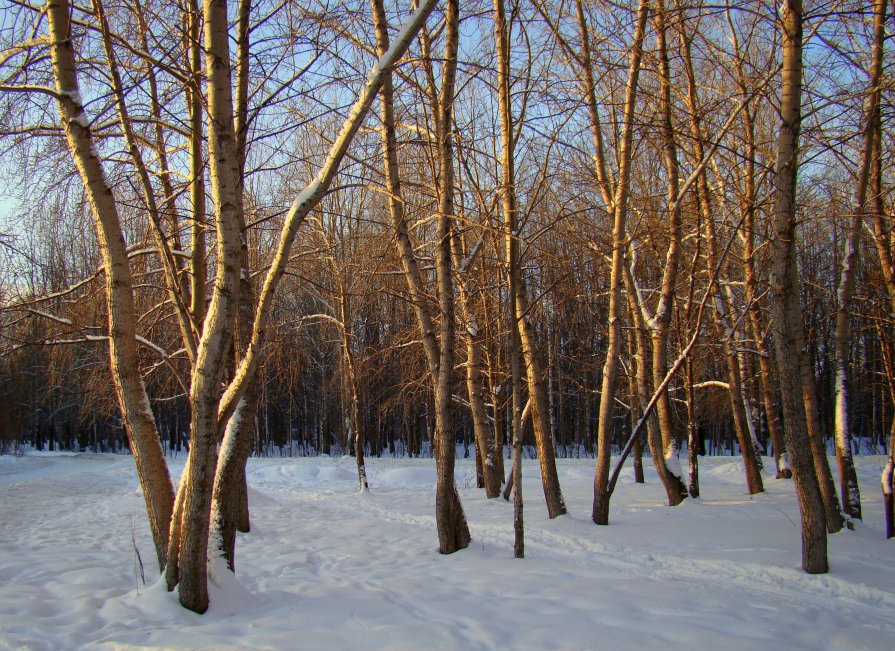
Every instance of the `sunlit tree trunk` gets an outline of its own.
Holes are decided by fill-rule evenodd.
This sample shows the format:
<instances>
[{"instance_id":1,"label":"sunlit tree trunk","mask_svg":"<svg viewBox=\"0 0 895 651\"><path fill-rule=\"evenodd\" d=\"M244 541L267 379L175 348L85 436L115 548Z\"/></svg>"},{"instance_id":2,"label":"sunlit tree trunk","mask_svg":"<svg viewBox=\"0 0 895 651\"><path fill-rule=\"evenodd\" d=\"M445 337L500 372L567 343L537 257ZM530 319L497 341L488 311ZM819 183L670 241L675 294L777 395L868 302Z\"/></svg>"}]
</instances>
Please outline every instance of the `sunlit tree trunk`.
<instances>
[{"instance_id":1,"label":"sunlit tree trunk","mask_svg":"<svg viewBox=\"0 0 895 651\"><path fill-rule=\"evenodd\" d=\"M206 203L203 147L204 139L200 26L199 10L197 0L190 0L188 6L185 49L188 53L188 67L190 74L190 81L185 88L190 127L189 150L190 177L189 194L192 213L190 225L190 246L191 303L190 310L193 321L198 326L203 323L205 314L206 280L207 272L205 234L205 217Z\"/></svg>"},{"instance_id":2,"label":"sunlit tree trunk","mask_svg":"<svg viewBox=\"0 0 895 651\"><path fill-rule=\"evenodd\" d=\"M502 476L498 469L495 446L495 439L492 432L485 400L482 353L482 332L473 312L474 308L463 281L459 279L458 284L460 303L465 329L463 336L466 346L466 381L475 440L477 472L480 471L482 483L488 498L495 498L499 496L502 482ZM461 262L458 276L462 276L468 271Z\"/></svg>"},{"instance_id":3,"label":"sunlit tree trunk","mask_svg":"<svg viewBox=\"0 0 895 651\"><path fill-rule=\"evenodd\" d=\"M509 264L514 327L518 329L521 352L525 365L525 371L531 404L531 415L542 478L543 488L549 517L554 518L566 513L565 507L556 467L555 448L549 421L549 402L541 353L537 346L535 331L530 312L531 307L518 256L519 245L517 241L509 244L516 249L516 264ZM517 218L518 209L516 189L512 110L510 102L509 33L503 0L494 0L494 26L497 55L497 78L501 136L501 195L504 220L509 230L507 236L515 240L519 238Z\"/></svg>"},{"instance_id":4,"label":"sunlit tree trunk","mask_svg":"<svg viewBox=\"0 0 895 651\"><path fill-rule=\"evenodd\" d=\"M235 570L235 549L236 531L247 533L250 527L246 465L253 441L261 383L254 379L247 388L238 413L227 423L221 444L219 464L214 485L213 501L212 544L219 548L231 570ZM245 169L247 156L250 10L250 0L240 0L237 12L237 24L234 109L233 121L238 165L236 198L240 235L238 295L235 313L236 319L233 335L234 366L246 355L251 341L255 307L255 291L252 285L249 255L249 233L246 225L245 196Z\"/></svg>"},{"instance_id":5,"label":"sunlit tree trunk","mask_svg":"<svg viewBox=\"0 0 895 651\"><path fill-rule=\"evenodd\" d=\"M657 0L654 17L657 39L660 78L662 149L663 162L667 177L667 191L669 214L669 234L665 265L663 270L659 300L651 322L653 390L663 382L668 366L668 336L676 285L681 234L681 210L679 198L679 167L676 141L673 124L671 100L671 74L666 39L666 12L663 0ZM657 403L656 409L662 441L662 451L667 472L663 481L670 506L678 504L688 495L678 458L678 443L673 430L671 402L667 392L662 392Z\"/></svg>"},{"instance_id":6,"label":"sunlit tree trunk","mask_svg":"<svg viewBox=\"0 0 895 651\"><path fill-rule=\"evenodd\" d=\"M436 143L440 174L438 183L439 211L437 218L436 253L436 289L441 322L437 338L421 274L407 226L400 184L391 74L386 74L381 92L382 142L390 214L403 269L411 300L417 319L435 392L435 452L437 468L436 497L436 520L440 553L447 554L469 546L470 535L454 480L454 447L452 386L454 350L454 304L452 270L453 173L452 113L458 41L459 8L456 0L448 0L445 20L446 42L441 93L437 99L432 97L436 114ZM389 50L388 28L382 0L371 0L379 54Z\"/></svg>"},{"instance_id":7,"label":"sunlit tree trunk","mask_svg":"<svg viewBox=\"0 0 895 651\"><path fill-rule=\"evenodd\" d=\"M208 606L207 573L208 549L212 494L218 459L218 407L227 353L230 349L233 315L237 302L240 250L239 212L241 207L238 154L234 130L231 68L230 64L227 4L224 0L206 0L204 8L205 28L206 72L208 80L209 150L209 177L215 209L217 242L215 279L211 301L197 352L197 359L190 385L191 425L190 461L181 480L182 519L180 523L179 548L170 550L169 555L178 554L176 579L181 605L197 612L204 612ZM169 572L169 586L176 578Z\"/></svg>"},{"instance_id":8,"label":"sunlit tree trunk","mask_svg":"<svg viewBox=\"0 0 895 651\"><path fill-rule=\"evenodd\" d=\"M619 358L622 345L622 333L621 322L623 306L622 297L624 255L627 247L626 224L628 196L630 183L634 113L643 47L644 34L650 6L646 0L642 0L639 5L626 88L618 177L612 203L613 213L612 252L609 287L608 336L606 358L603 371L598 422L597 452L592 519L597 524L608 524L610 494L608 487L615 391L617 387Z\"/></svg>"},{"instance_id":9,"label":"sunlit tree trunk","mask_svg":"<svg viewBox=\"0 0 895 651\"><path fill-rule=\"evenodd\" d=\"M133 284L124 237L113 191L104 173L80 94L70 23L70 7L67 0L51 0L46 6L53 70L62 127L94 216L103 264L109 325L109 338L111 369L116 393L140 481L160 568L164 568L167 558L168 532L174 501L173 488L138 364Z\"/></svg>"},{"instance_id":10,"label":"sunlit tree trunk","mask_svg":"<svg viewBox=\"0 0 895 651\"><path fill-rule=\"evenodd\" d=\"M450 553L466 547L470 541L470 534L454 480L454 458L455 454L452 391L453 387L455 335L455 304L452 274L452 250L454 211L453 109L459 36L459 0L447 0L445 20L445 49L441 91L438 100L437 145L439 164L439 203L435 260L440 320L439 364L436 375L435 395L436 415L435 451L437 460L436 515L441 553Z\"/></svg>"}]
</instances>

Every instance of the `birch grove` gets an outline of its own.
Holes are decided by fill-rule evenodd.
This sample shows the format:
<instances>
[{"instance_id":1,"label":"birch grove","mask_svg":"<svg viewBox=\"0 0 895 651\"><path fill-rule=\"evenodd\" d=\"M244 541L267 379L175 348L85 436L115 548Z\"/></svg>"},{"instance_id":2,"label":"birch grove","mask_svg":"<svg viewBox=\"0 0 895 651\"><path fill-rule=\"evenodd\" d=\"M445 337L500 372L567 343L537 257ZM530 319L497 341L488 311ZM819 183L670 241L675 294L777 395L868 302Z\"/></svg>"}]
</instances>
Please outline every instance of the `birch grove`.
<instances>
[{"instance_id":1,"label":"birch grove","mask_svg":"<svg viewBox=\"0 0 895 651\"><path fill-rule=\"evenodd\" d=\"M536 458L549 518L567 513L555 465L562 457L594 457L593 523L609 525L610 498L631 451L638 483L646 450L671 507L699 494L700 454L740 456L747 494L791 479L800 504L804 570L826 572L826 537L863 517L855 464L859 455L880 455L887 534L895 537L895 228L892 221L891 9L887 3L718 5L677 0L612 3L563 0L281 2L124 0L48 0L42 5L9 1L0 11L0 176L9 195L1 240L0 452L19 446L130 452L135 462L159 569L186 609L207 610L209 576L236 570L237 533L252 530L245 467L251 455L352 455L361 492L377 490L363 460L372 455L433 456L438 475L433 501L439 552L456 553L472 541L454 468L456 455L475 455L483 498L514 494L515 556L524 557L522 459ZM180 482L172 481L165 455L189 454Z\"/></svg>"}]
</instances>

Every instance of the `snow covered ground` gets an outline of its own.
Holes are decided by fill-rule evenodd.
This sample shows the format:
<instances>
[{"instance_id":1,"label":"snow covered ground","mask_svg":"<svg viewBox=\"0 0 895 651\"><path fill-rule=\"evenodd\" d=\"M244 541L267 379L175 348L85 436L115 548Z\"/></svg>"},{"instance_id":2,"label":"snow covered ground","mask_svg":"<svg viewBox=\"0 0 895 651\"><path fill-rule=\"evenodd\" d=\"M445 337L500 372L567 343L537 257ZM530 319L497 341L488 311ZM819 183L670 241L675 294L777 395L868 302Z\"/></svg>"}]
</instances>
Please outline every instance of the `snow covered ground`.
<instances>
[{"instance_id":1,"label":"snow covered ground","mask_svg":"<svg viewBox=\"0 0 895 651\"><path fill-rule=\"evenodd\" d=\"M883 540L878 457L858 459L866 524L830 537L830 575L810 576L800 571L798 513L791 482L765 477L766 494L745 496L742 466L737 458L706 458L701 465L703 499L668 508L654 473L647 470L647 485L635 485L627 469L613 499L610 527L597 527L590 522L593 468L591 460L559 460L560 475L570 515L548 521L535 462L525 462L526 559L512 558L512 506L501 499L488 501L474 486L474 469L467 460L458 462L457 476L474 541L468 550L449 556L438 555L433 511L435 474L432 460L369 459L371 494L358 495L353 459L251 459L249 469L253 531L237 541L237 577L211 586L211 608L203 617L184 610L157 579L151 542L131 458L101 455L53 456L33 453L22 458L0 457L0 649L607 649L761 650L766 649L895 649L895 541ZM146 586L138 578L131 524L146 570ZM181 472L183 457L170 463L175 475Z\"/></svg>"}]
</instances>

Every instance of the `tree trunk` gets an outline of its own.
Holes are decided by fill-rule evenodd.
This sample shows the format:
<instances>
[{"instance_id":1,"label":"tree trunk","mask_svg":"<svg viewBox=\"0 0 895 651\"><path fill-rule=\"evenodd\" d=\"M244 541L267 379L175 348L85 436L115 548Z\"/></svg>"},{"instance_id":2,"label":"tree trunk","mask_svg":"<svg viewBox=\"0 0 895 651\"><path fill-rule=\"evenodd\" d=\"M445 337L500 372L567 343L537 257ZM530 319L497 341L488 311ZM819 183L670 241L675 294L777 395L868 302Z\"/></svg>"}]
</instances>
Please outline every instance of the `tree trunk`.
<instances>
[{"instance_id":1,"label":"tree trunk","mask_svg":"<svg viewBox=\"0 0 895 651\"><path fill-rule=\"evenodd\" d=\"M879 152L876 136L879 130L881 93L879 86L882 74L887 6L887 0L875 0L873 8L874 14L874 37L868 93L865 103L863 146L861 159L858 171L853 218L846 239L838 291L838 304L835 323L836 365L836 386L835 431L836 453L839 470L841 498L844 511L850 518L861 519L861 503L856 471L852 457L848 386L849 382L849 349L851 341L850 312L853 298L856 270L859 252L859 241L867 208L869 182L873 165L872 159L875 152Z\"/></svg>"},{"instance_id":2,"label":"tree trunk","mask_svg":"<svg viewBox=\"0 0 895 651\"><path fill-rule=\"evenodd\" d=\"M513 240L508 244L517 250L516 264L508 267L514 286L513 297L514 320L513 326L518 332L531 404L531 415L548 514L551 519L565 514L566 510L556 468L555 449L549 422L549 400L544 380L545 373L540 352L537 347L535 329L531 319L531 310L518 256L519 238L517 219L517 200L515 186L515 168L512 115L510 102L509 35L503 0L494 0L494 26L497 57L498 100L500 117L502 150L501 161L502 182L501 186L502 208L505 222L509 231L507 236Z\"/></svg>"},{"instance_id":3,"label":"tree trunk","mask_svg":"<svg viewBox=\"0 0 895 651\"><path fill-rule=\"evenodd\" d=\"M349 299L342 275L337 272L339 287L341 334L341 344L347 381L348 397L348 425L353 432L355 461L358 474L359 490L364 492L369 490L365 465L364 449L365 437L360 415L360 403L357 370L352 348L352 336L350 331L351 317Z\"/></svg>"},{"instance_id":4,"label":"tree trunk","mask_svg":"<svg viewBox=\"0 0 895 651\"><path fill-rule=\"evenodd\" d=\"M206 278L207 272L205 234L205 217L206 204L203 143L204 139L202 90L201 42L200 37L201 26L197 0L190 0L188 20L188 68L191 74L189 83L186 87L186 98L190 124L189 156L191 181L189 190L191 211L190 233L191 253L190 261L191 289L190 295L191 299L190 311L193 322L200 331L205 316Z\"/></svg>"},{"instance_id":5,"label":"tree trunk","mask_svg":"<svg viewBox=\"0 0 895 651\"><path fill-rule=\"evenodd\" d=\"M783 0L780 10L783 62L781 105L781 122L778 136L775 180L775 202L773 214L771 289L774 336L784 413L786 442L791 458L794 483L800 508L802 531L802 568L809 573L824 573L828 571L826 531L822 497L812 461L802 390L801 365L793 360L800 360L804 352L802 313L799 298L799 281L796 260L796 198L797 154L801 115L802 45L802 0Z\"/></svg>"},{"instance_id":6,"label":"tree trunk","mask_svg":"<svg viewBox=\"0 0 895 651\"><path fill-rule=\"evenodd\" d=\"M638 387L638 379L640 372L637 367L637 360L640 356L636 342L635 327L629 328L628 334L629 362L629 382L630 418L632 432L641 418L643 402ZM640 484L645 483L642 456L643 447L639 436L633 447L633 463L635 482Z\"/></svg>"},{"instance_id":7,"label":"tree trunk","mask_svg":"<svg viewBox=\"0 0 895 651\"><path fill-rule=\"evenodd\" d=\"M893 420L890 433L889 448L889 453L887 461L881 474L881 479L886 535L887 539L895 538L895 420Z\"/></svg>"},{"instance_id":8,"label":"tree trunk","mask_svg":"<svg viewBox=\"0 0 895 651\"><path fill-rule=\"evenodd\" d=\"M51 0L46 5L53 71L55 78L60 116L65 135L94 216L103 264L109 328L109 347L112 373L116 394L140 481L160 569L166 565L169 530L174 501L173 488L147 395L139 372L136 336L136 318L133 293L133 285L122 228L113 191L106 178L93 138L79 90L70 21L70 8L67 0Z\"/></svg>"},{"instance_id":9,"label":"tree trunk","mask_svg":"<svg viewBox=\"0 0 895 651\"><path fill-rule=\"evenodd\" d=\"M808 351L804 346L800 360L802 380L802 391L812 456L824 507L827 529L829 533L835 533L842 529L844 522L827 456L827 451L819 415L816 383Z\"/></svg>"},{"instance_id":10,"label":"tree trunk","mask_svg":"<svg viewBox=\"0 0 895 651\"><path fill-rule=\"evenodd\" d=\"M763 492L763 485L760 469L747 420L735 346L735 334L729 319L727 305L720 287L716 284L714 294L717 320L724 331L723 342L728 379L728 395L737 436L740 447L747 479L747 489L750 494ZM692 65L691 40L681 25L680 36L688 87L687 100L690 117L690 128L694 141L694 159L701 162L705 157L705 141L698 98L696 76ZM710 275L716 272L719 262L711 199L706 171L703 167L696 180L696 200L701 220L705 227L708 247L707 263Z\"/></svg>"},{"instance_id":11,"label":"tree trunk","mask_svg":"<svg viewBox=\"0 0 895 651\"><path fill-rule=\"evenodd\" d=\"M183 494L183 515L179 556L178 589L181 605L202 614L208 607L207 573L209 533L213 485L217 469L218 411L221 383L225 366L225 352L230 350L233 317L237 302L240 260L240 229L239 164L234 128L227 9L226 0L205 0L205 39L208 86L209 140L209 174L213 200L216 208L217 260L212 298L199 344L190 388L191 428L190 463L181 480L179 492Z\"/></svg>"},{"instance_id":12,"label":"tree trunk","mask_svg":"<svg viewBox=\"0 0 895 651\"><path fill-rule=\"evenodd\" d=\"M755 252L754 248L756 203L757 199L755 171L756 163L755 120L749 105L749 90L742 71L738 70L738 83L744 104L745 137L747 150L745 159L743 203L741 207L743 223L743 268L745 287L745 303L750 331L758 353L761 389L769 434L772 442L775 460L776 478L792 478L792 473L789 467L780 415L780 410L775 396L776 380L767 338L763 334L761 319L761 309L757 296L758 281L755 269Z\"/></svg>"},{"instance_id":13,"label":"tree trunk","mask_svg":"<svg viewBox=\"0 0 895 651\"><path fill-rule=\"evenodd\" d=\"M482 482L488 498L499 497L502 480L496 459L494 442L484 397L484 384L482 374L481 347L478 327L472 316L466 316L465 320L467 324L465 337L467 351L466 380L475 440L477 465L480 458ZM465 313L468 309L463 290L461 290L461 303Z\"/></svg>"},{"instance_id":14,"label":"tree trunk","mask_svg":"<svg viewBox=\"0 0 895 651\"><path fill-rule=\"evenodd\" d=\"M669 242L662 277L659 301L651 323L653 391L661 384L666 374L668 365L667 352L669 327L671 320L678 266L681 234L681 220L679 194L679 164L671 108L671 75L666 40L666 12L663 0L658 0L654 16L656 29L660 76L663 163L668 177L667 191L669 214ZM663 479L670 506L678 504L688 495L678 458L679 445L673 431L671 402L667 392L662 392L657 403L656 409L662 441L664 464L668 470Z\"/></svg>"},{"instance_id":15,"label":"tree trunk","mask_svg":"<svg viewBox=\"0 0 895 651\"><path fill-rule=\"evenodd\" d=\"M700 497L699 482L699 463L698 459L700 436L694 401L693 378L693 361L689 358L686 363L686 389L688 424L688 460L689 464L688 481L688 492L691 498L696 498Z\"/></svg>"},{"instance_id":16,"label":"tree trunk","mask_svg":"<svg viewBox=\"0 0 895 651\"><path fill-rule=\"evenodd\" d=\"M606 359L604 366L599 409L597 451L592 518L596 524L608 525L610 493L608 487L614 403L618 372L618 360L621 350L622 286L624 282L623 265L626 246L626 222L628 194L630 183L634 113L645 29L650 6L646 0L640 0L626 89L618 179L612 204L613 210L612 258L611 262L609 288L608 337Z\"/></svg>"}]
</instances>

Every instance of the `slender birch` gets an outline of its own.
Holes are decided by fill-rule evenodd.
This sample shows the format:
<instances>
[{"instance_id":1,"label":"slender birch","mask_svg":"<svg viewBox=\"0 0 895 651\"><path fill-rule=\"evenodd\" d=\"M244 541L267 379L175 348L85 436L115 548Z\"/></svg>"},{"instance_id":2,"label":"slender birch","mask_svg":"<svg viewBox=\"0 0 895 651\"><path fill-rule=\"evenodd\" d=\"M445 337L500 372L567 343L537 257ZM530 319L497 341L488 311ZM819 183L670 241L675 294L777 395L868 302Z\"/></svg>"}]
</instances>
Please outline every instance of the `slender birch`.
<instances>
[{"instance_id":1,"label":"slender birch","mask_svg":"<svg viewBox=\"0 0 895 651\"><path fill-rule=\"evenodd\" d=\"M641 0L638 8L625 95L621 144L619 151L619 164L618 177L612 203L613 218L612 249L609 288L608 337L606 359L604 366L599 413L597 443L597 452L592 519L597 524L608 524L610 494L608 486L614 404L622 342L621 316L622 310L623 263L627 246L626 227L627 207L630 184L635 103L643 50L644 35L649 11L648 0Z\"/></svg>"},{"instance_id":2,"label":"slender birch","mask_svg":"<svg viewBox=\"0 0 895 651\"><path fill-rule=\"evenodd\" d=\"M453 153L452 118L459 32L459 8L456 0L447 0L445 23L445 50L441 92L437 97L430 97L435 114L439 175L438 185L439 207L437 218L436 253L436 284L440 321L439 335L435 335L435 322L427 300L425 286L408 229L398 167L398 155L395 131L394 94L391 74L386 74L381 92L382 144L390 216L408 289L421 334L429 370L434 385L436 422L435 447L437 471L436 496L436 519L440 553L452 553L469 545L470 535L454 480L454 459L452 387L454 350L454 299L451 273L454 208L453 203ZM382 0L371 0L378 52L383 53L389 49L389 38Z\"/></svg>"},{"instance_id":3,"label":"slender birch","mask_svg":"<svg viewBox=\"0 0 895 651\"><path fill-rule=\"evenodd\" d=\"M731 299L725 296L720 285L716 283L714 295L715 315L721 329L728 380L728 397L746 474L747 491L751 494L764 492L760 469L760 462L752 433L753 429L746 409L743 386L744 380L740 364L741 357L737 352L738 338L730 317ZM693 68L691 52L692 36L686 32L686 26L682 24L678 30L687 82L686 100L688 109L691 135L693 139L694 159L701 162L705 156L705 135L701 120L696 76ZM706 230L707 250L706 262L710 272L717 268L719 259L711 194L706 172L704 168L697 177L695 197L701 220Z\"/></svg>"},{"instance_id":4,"label":"slender birch","mask_svg":"<svg viewBox=\"0 0 895 651\"><path fill-rule=\"evenodd\" d=\"M541 354L537 347L535 331L531 318L531 308L519 258L518 202L516 190L513 124L511 101L509 29L503 0L494 0L494 26L497 67L498 106L501 135L501 181L500 192L507 239L508 269L514 329L518 329L520 350L525 366L525 374L531 402L531 415L542 478L543 489L549 517L554 518L567 513L556 469L554 442L549 424L549 403Z\"/></svg>"},{"instance_id":5,"label":"slender birch","mask_svg":"<svg viewBox=\"0 0 895 651\"><path fill-rule=\"evenodd\" d=\"M873 42L867 95L864 108L862 150L856 181L854 209L844 246L837 297L838 303L835 320L836 371L835 440L840 482L840 491L843 509L846 515L855 519L861 519L862 511L859 487L851 449L851 420L849 398L849 348L851 341L850 313L854 292L856 269L859 253L859 238L863 228L865 215L868 211L868 188L873 164L872 160L874 153L878 151L877 135L879 130L881 94L880 85L883 65L885 30L888 4L887 0L875 0L873 4Z\"/></svg>"}]
</instances>

